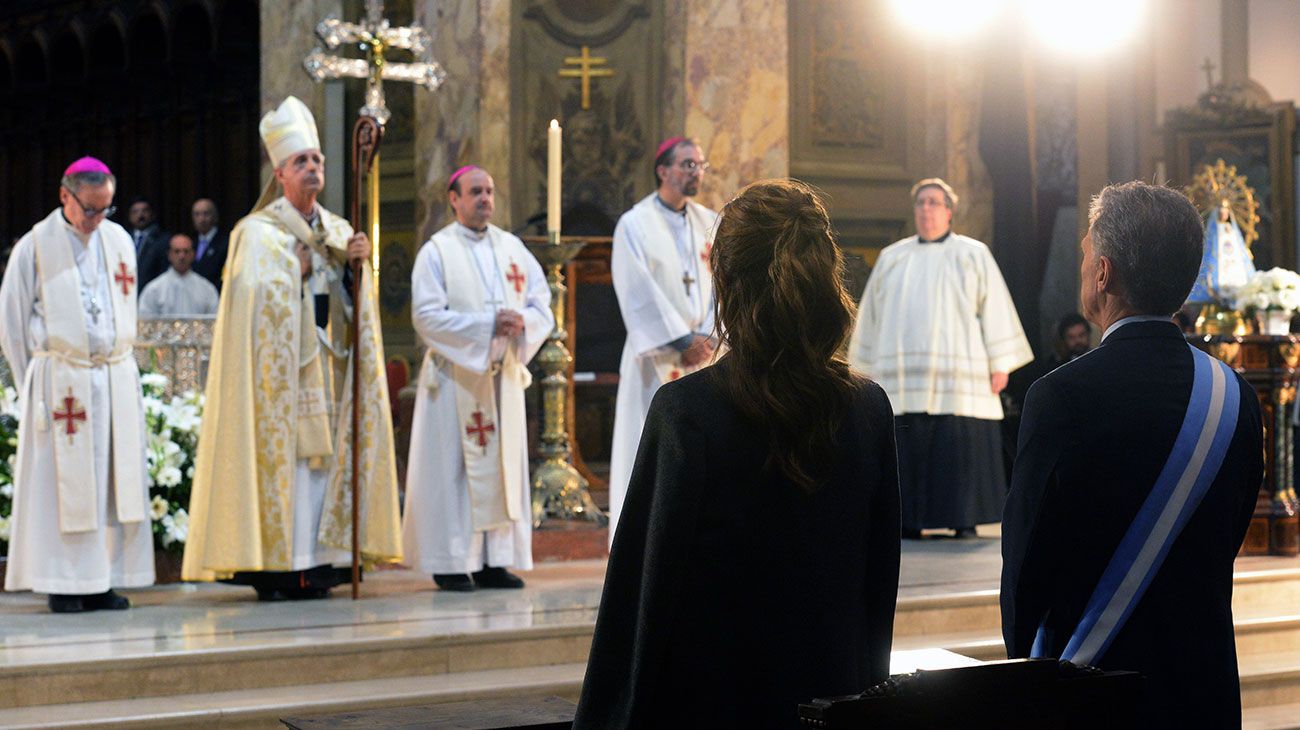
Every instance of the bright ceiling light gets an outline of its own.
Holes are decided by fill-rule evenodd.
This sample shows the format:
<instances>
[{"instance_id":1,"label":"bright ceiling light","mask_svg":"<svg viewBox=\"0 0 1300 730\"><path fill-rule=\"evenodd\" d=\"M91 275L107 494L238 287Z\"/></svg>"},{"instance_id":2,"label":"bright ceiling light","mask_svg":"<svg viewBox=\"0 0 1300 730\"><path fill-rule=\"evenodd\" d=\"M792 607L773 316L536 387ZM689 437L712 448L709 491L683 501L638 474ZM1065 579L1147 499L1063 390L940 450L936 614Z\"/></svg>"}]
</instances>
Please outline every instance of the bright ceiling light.
<instances>
[{"instance_id":1,"label":"bright ceiling light","mask_svg":"<svg viewBox=\"0 0 1300 730\"><path fill-rule=\"evenodd\" d=\"M1084 56L1100 55L1132 39L1142 26L1146 16L1148 0L1090 0L1086 3L1061 0L1023 0L1022 7L1030 30L1045 46L1069 55Z\"/></svg>"},{"instance_id":2,"label":"bright ceiling light","mask_svg":"<svg viewBox=\"0 0 1300 730\"><path fill-rule=\"evenodd\" d=\"M927 39L935 42L972 36L984 30L1000 13L1005 4L1005 0L890 0L893 12L900 21L914 31L924 34Z\"/></svg>"}]
</instances>

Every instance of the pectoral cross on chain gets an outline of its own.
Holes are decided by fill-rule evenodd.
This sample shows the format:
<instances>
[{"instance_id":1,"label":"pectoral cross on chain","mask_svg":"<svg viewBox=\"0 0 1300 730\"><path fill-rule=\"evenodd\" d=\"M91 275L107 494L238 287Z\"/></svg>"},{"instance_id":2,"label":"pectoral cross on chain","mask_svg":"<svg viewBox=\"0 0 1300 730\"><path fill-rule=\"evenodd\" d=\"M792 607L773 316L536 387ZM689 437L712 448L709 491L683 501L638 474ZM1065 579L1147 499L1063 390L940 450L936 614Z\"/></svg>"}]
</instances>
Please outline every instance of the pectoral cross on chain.
<instances>
[{"instance_id":1,"label":"pectoral cross on chain","mask_svg":"<svg viewBox=\"0 0 1300 730\"><path fill-rule=\"evenodd\" d=\"M687 296L690 296L691 290L691 285L695 283L696 279L692 277L689 272L683 274L682 281L685 287Z\"/></svg>"}]
</instances>

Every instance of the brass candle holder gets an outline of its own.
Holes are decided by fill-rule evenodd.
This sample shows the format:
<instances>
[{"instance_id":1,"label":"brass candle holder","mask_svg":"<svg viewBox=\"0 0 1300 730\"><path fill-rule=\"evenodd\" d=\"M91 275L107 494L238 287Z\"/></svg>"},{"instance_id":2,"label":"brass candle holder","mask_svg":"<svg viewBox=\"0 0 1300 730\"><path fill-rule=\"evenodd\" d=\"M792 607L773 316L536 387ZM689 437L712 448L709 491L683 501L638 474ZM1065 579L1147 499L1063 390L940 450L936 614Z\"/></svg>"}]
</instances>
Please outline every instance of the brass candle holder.
<instances>
[{"instance_id":1,"label":"brass candle holder","mask_svg":"<svg viewBox=\"0 0 1300 730\"><path fill-rule=\"evenodd\" d=\"M566 345L566 302L567 288L563 280L563 267L583 249L584 242L561 242L558 232L550 231L547 243L527 242L526 246L546 271L555 326L535 359L543 376L540 383L542 412L540 443L541 461L532 468L531 489L533 524L536 529L546 518L587 520L600 525L608 524L608 518L595 504L588 491L588 484L571 463L571 452L567 427L568 372L573 359Z\"/></svg>"}]
</instances>

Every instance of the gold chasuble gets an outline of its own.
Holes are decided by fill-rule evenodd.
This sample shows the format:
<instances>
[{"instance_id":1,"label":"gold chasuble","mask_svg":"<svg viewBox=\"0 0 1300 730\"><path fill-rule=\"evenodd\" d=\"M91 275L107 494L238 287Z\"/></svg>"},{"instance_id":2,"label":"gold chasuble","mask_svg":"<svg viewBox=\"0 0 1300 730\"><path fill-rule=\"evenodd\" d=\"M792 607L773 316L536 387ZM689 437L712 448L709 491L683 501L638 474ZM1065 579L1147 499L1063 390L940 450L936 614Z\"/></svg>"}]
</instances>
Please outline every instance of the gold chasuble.
<instances>
[{"instance_id":1,"label":"gold chasuble","mask_svg":"<svg viewBox=\"0 0 1300 730\"><path fill-rule=\"evenodd\" d=\"M242 571L288 571L293 569L293 495L298 461L309 460L314 467L330 465L330 477L318 537L320 544L343 549L351 548L351 402L350 315L355 309L361 322L360 549L366 564L401 560L400 525L392 427L375 290L369 264L363 265L359 301L349 308L343 299L340 279L331 287L329 321L324 344L318 339L313 298L304 284L295 247L300 240L341 271L352 227L320 206L315 229L282 197L242 219L232 232L209 366L203 422L198 446L191 502L191 520L182 573L185 580L214 580Z\"/></svg>"}]
</instances>

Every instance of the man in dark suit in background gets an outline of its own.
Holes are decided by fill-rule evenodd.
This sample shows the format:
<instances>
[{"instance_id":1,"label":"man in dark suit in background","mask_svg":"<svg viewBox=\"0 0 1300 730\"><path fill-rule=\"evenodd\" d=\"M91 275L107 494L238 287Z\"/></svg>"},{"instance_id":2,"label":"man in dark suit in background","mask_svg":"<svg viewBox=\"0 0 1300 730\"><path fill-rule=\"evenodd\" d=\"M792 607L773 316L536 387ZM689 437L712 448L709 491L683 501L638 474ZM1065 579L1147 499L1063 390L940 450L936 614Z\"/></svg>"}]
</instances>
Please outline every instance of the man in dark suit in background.
<instances>
[{"instance_id":1,"label":"man in dark suit in background","mask_svg":"<svg viewBox=\"0 0 1300 730\"><path fill-rule=\"evenodd\" d=\"M191 213L195 232L194 239L196 248L193 271L209 281L220 291L222 272L227 255L228 231L219 227L219 216L217 207L212 199L200 198L193 203Z\"/></svg>"},{"instance_id":2,"label":"man in dark suit in background","mask_svg":"<svg viewBox=\"0 0 1300 730\"><path fill-rule=\"evenodd\" d=\"M1231 605L1234 560L1250 520L1263 472L1261 417L1256 395L1247 382L1217 361L1191 349L1170 316L1182 305L1200 269L1203 233L1197 212L1184 195L1169 189L1135 182L1107 187L1092 202L1089 231L1082 241L1081 298L1084 315L1104 333L1100 347L1038 379L1026 398L1017 457L1003 523L1002 613L1004 637L1009 657L1058 657L1107 669L1138 671L1147 676L1139 727L1241 727L1240 700ZM1127 589L1146 577L1145 591ZM1191 449L1179 438L1191 432Z\"/></svg>"},{"instance_id":3,"label":"man in dark suit in background","mask_svg":"<svg viewBox=\"0 0 1300 730\"><path fill-rule=\"evenodd\" d=\"M170 235L158 225L152 204L146 198L138 197L132 200L128 210L128 232L131 236L135 246L137 261L138 291L169 268L168 255Z\"/></svg>"}]
</instances>

